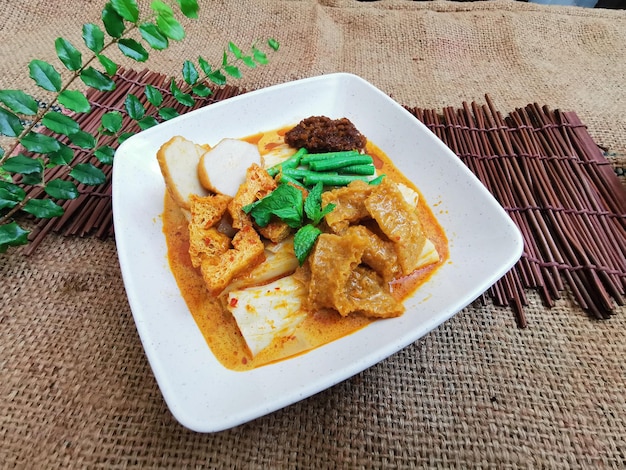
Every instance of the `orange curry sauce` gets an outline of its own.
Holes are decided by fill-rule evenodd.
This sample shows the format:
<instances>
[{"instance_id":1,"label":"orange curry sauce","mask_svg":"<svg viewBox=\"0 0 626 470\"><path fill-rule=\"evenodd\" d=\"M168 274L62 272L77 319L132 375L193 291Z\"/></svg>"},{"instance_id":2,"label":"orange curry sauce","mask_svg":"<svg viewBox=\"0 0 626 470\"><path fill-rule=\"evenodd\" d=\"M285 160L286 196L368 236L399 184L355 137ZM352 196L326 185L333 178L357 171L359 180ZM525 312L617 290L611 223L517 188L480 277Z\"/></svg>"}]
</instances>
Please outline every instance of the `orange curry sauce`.
<instances>
[{"instance_id":1,"label":"orange curry sauce","mask_svg":"<svg viewBox=\"0 0 626 470\"><path fill-rule=\"evenodd\" d=\"M209 295L204 286L204 282L199 270L193 267L188 253L189 245L188 225L185 216L166 191L162 219L168 250L168 261L181 293L195 321L214 355L222 365L231 370L244 371L294 355L293 351L302 352L303 337L308 350L345 336L375 321L387 321L371 319L355 314L344 317L335 312L311 312L298 327L298 338L284 338L274 342L253 358L232 315L222 304L220 300ZM392 283L393 294L399 299L406 298L430 277L433 272L447 260L449 254L447 237L420 193L417 211L426 235L434 244L440 256L439 261ZM377 147L368 141L366 150L373 158L377 169L395 181L401 182L417 191L414 185L393 165L391 160ZM261 136L255 135L242 140L257 144ZM277 134L283 134L287 129L281 130Z\"/></svg>"}]
</instances>

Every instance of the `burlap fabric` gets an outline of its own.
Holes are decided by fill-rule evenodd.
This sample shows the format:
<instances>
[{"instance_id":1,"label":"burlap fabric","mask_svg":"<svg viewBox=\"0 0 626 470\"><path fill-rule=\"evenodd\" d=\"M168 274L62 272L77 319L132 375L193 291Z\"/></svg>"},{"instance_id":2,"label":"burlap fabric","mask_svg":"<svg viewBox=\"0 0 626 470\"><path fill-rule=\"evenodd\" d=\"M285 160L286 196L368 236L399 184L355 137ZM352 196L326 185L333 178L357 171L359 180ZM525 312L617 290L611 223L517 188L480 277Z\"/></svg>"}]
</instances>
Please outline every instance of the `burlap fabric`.
<instances>
[{"instance_id":1,"label":"burlap fabric","mask_svg":"<svg viewBox=\"0 0 626 470\"><path fill-rule=\"evenodd\" d=\"M594 322L566 295L549 311L532 292L528 329L518 329L509 309L472 305L421 340L361 374L300 403L231 430L211 435L194 434L180 426L167 410L145 358L126 299L113 240L77 239L49 236L31 258L14 251L0 257L0 363L0 466L7 468L211 467L216 468L403 468L420 466L470 468L618 468L626 465L626 369L623 358L626 347L626 311L622 307L610 321ZM274 36L283 44L269 66L247 73L241 84L249 89L336 70L359 74L405 105L432 108L460 105L489 93L503 112L534 102L577 112L597 142L613 151L615 165L623 165L626 142L626 16L623 12L540 6L511 2L454 3L387 0L360 3L352 0L296 1L261 0L257 2L202 2L201 19L187 24L188 38L149 60L151 70L178 75L183 60L200 54L217 62L228 39L244 45L259 37ZM32 90L26 65L33 58L54 59L54 39L60 35L79 45L82 23L98 21L103 2L70 0L56 2L4 0L0 5L0 87Z\"/></svg>"}]
</instances>

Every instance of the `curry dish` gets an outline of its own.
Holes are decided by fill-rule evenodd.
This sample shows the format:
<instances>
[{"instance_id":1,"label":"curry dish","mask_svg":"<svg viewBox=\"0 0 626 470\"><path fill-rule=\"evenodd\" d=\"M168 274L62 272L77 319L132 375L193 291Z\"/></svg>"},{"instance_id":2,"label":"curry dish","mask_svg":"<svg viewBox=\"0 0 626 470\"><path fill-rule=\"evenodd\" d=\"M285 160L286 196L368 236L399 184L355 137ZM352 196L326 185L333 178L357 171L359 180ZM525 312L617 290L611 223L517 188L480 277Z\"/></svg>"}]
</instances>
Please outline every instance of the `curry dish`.
<instances>
[{"instance_id":1,"label":"curry dish","mask_svg":"<svg viewBox=\"0 0 626 470\"><path fill-rule=\"evenodd\" d=\"M162 147L157 156L168 188L164 197L163 228L167 244L169 264L186 304L215 357L228 369L243 371L302 353L352 333L375 321L404 314L403 300L425 282L448 258L447 239L431 210L417 189L372 142L365 140L364 148L353 152L371 157L372 174L349 181L332 184L307 184L288 175L309 175L302 162L316 160L315 153L291 147L285 142L285 134L295 127L291 126L239 139L226 139L212 148L176 137ZM269 195L277 199L281 190L305 207L300 222L293 222L293 206L298 206L290 199L279 208ZM216 172L231 172L219 166L232 159L233 183L219 179ZM288 170L288 161L299 153L304 155L292 172ZM313 217L310 212L317 190L323 187ZM269 213L257 215L264 204L272 209ZM335 178L341 170L327 172Z\"/></svg>"}]
</instances>

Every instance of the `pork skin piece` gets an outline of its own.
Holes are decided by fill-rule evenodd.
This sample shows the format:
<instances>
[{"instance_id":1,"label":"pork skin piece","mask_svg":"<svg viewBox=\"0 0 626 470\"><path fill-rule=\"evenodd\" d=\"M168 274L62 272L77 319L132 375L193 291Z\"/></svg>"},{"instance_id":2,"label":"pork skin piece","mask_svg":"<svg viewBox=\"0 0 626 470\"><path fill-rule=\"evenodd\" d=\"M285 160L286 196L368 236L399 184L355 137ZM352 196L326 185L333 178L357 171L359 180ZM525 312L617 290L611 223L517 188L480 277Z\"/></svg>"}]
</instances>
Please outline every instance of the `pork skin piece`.
<instances>
[{"instance_id":1,"label":"pork skin piece","mask_svg":"<svg viewBox=\"0 0 626 470\"><path fill-rule=\"evenodd\" d=\"M325 220L330 229L335 233L343 233L350 225L370 216L365 205L365 201L373 191L374 187L363 181L357 180L352 182L347 186L322 193L322 206L324 207L330 203L335 204L335 208L325 216Z\"/></svg>"},{"instance_id":2,"label":"pork skin piece","mask_svg":"<svg viewBox=\"0 0 626 470\"><path fill-rule=\"evenodd\" d=\"M360 312L367 316L381 318L398 316L404 312L404 306L391 295L388 283L372 269L361 265L362 258L371 240L359 230L350 230L342 235L321 233L309 258L310 278L309 290L307 299L309 308L315 310L326 308L335 309L343 317L355 312Z\"/></svg>"},{"instance_id":3,"label":"pork skin piece","mask_svg":"<svg viewBox=\"0 0 626 470\"><path fill-rule=\"evenodd\" d=\"M382 231L394 244L403 275L408 275L419 267L419 256L427 240L415 209L408 204L395 183L385 178L382 183L375 187L371 194L364 202L366 209Z\"/></svg>"},{"instance_id":4,"label":"pork skin piece","mask_svg":"<svg viewBox=\"0 0 626 470\"><path fill-rule=\"evenodd\" d=\"M363 253L362 262L366 264L382 276L383 280L388 283L402 275L401 269L398 260L395 246L392 242L384 240L364 226L356 225L351 227L347 230L356 232L368 239L368 243Z\"/></svg>"}]
</instances>

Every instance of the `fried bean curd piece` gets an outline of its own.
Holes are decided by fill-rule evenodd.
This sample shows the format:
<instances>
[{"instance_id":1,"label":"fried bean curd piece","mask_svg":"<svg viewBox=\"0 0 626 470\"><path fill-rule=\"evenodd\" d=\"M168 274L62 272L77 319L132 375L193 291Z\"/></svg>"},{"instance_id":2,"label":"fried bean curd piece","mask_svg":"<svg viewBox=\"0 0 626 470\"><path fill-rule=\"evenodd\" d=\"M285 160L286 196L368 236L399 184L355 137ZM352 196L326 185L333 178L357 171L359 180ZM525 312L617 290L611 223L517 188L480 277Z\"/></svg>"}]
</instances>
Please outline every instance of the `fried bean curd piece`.
<instances>
[{"instance_id":1,"label":"fried bean curd piece","mask_svg":"<svg viewBox=\"0 0 626 470\"><path fill-rule=\"evenodd\" d=\"M369 213L377 223L381 230L394 244L403 275L408 275L419 267L419 257L426 241L426 237L422 229L421 223L414 208L407 203L395 183L385 178L381 184L375 187L371 195L365 200L365 205Z\"/></svg>"},{"instance_id":2,"label":"fried bean curd piece","mask_svg":"<svg viewBox=\"0 0 626 470\"><path fill-rule=\"evenodd\" d=\"M327 234L320 235L313 251L309 258L310 280L307 302L311 310L326 308L335 309L340 315L345 316L355 312L360 312L367 316L379 318L397 316L403 313L404 307L391 295L388 284L372 269L360 264L370 241L368 236L364 236L359 230L350 230L343 235Z\"/></svg>"},{"instance_id":3,"label":"fried bean curd piece","mask_svg":"<svg viewBox=\"0 0 626 470\"><path fill-rule=\"evenodd\" d=\"M374 187L363 181L358 180L352 182L347 186L324 192L322 195L322 208L330 203L335 204L335 208L325 216L325 220L330 229L335 233L343 233L350 225L370 216L365 205L365 201L373 191Z\"/></svg>"},{"instance_id":4,"label":"fried bean curd piece","mask_svg":"<svg viewBox=\"0 0 626 470\"><path fill-rule=\"evenodd\" d=\"M247 169L245 182L239 188L235 196L228 206L228 210L232 218L232 226L236 229L241 229L245 226L252 226L252 220L248 215L243 212L242 207L252 203L268 194L275 189L277 185L273 178L263 168L256 164L253 164Z\"/></svg>"},{"instance_id":5,"label":"fried bean curd piece","mask_svg":"<svg viewBox=\"0 0 626 470\"><path fill-rule=\"evenodd\" d=\"M189 236L190 242L189 253L193 267L200 267L203 258L218 256L229 249L231 241L229 237L218 231L215 227L220 221L226 210L231 199L229 196L221 195L211 195L203 197L191 194L189 199L191 219L189 223Z\"/></svg>"},{"instance_id":6,"label":"fried bean curd piece","mask_svg":"<svg viewBox=\"0 0 626 470\"><path fill-rule=\"evenodd\" d=\"M236 234L232 240L232 247L225 252L217 256L211 257L203 257L200 269L206 286L209 293L214 296L218 296L228 285L231 281L237 277L245 274L261 263L265 260L264 247L259 235L253 227L246 226Z\"/></svg>"}]
</instances>

